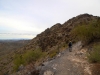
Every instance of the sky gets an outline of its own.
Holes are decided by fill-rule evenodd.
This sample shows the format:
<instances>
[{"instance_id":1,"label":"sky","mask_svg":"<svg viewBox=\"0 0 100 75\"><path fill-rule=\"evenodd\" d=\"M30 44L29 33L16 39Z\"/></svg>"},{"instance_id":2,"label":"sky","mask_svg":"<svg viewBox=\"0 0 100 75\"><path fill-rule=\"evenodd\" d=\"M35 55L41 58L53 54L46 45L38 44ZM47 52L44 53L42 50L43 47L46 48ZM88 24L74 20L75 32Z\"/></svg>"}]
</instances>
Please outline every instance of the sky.
<instances>
[{"instance_id":1,"label":"sky","mask_svg":"<svg viewBox=\"0 0 100 75\"><path fill-rule=\"evenodd\" d=\"M100 16L100 0L0 0L0 39L30 39L34 38L37 34L39 34L45 30L45 29L49 28L55 24L57 23L61 23L62 24L69 19L78 15L86 13L91 14L95 16Z\"/></svg>"}]
</instances>

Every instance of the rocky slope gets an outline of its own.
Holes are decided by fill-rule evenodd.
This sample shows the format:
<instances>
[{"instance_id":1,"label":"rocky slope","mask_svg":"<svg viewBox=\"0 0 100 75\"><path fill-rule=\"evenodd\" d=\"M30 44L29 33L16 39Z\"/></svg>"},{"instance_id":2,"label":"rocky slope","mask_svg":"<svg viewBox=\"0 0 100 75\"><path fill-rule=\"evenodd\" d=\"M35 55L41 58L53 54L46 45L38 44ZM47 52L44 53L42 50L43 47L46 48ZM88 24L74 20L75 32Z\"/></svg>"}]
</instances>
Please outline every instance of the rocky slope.
<instances>
[{"instance_id":1,"label":"rocky slope","mask_svg":"<svg viewBox=\"0 0 100 75\"><path fill-rule=\"evenodd\" d=\"M58 44L62 45L66 43L68 43L69 40L72 40L74 43L74 40L72 36L70 35L70 31L76 27L76 26L81 25L87 25L94 20L97 20L99 17L87 14L82 14L80 15L79 15L70 19L63 24L58 23L54 25L50 28L48 28L43 32L39 34L34 38L32 39L29 45L26 45L28 46L24 48L21 50L26 50L40 48L44 51L47 51L51 49L55 46L60 45Z\"/></svg>"}]
</instances>

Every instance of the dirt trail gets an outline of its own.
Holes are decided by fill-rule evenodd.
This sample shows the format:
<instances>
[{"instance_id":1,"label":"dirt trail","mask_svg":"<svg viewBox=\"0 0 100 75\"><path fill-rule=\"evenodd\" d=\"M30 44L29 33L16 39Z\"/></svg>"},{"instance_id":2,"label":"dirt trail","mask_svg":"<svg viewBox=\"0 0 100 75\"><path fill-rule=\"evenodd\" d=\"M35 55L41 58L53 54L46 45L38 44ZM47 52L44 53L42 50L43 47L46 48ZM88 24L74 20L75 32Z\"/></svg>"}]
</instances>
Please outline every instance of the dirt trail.
<instances>
[{"instance_id":1,"label":"dirt trail","mask_svg":"<svg viewBox=\"0 0 100 75\"><path fill-rule=\"evenodd\" d=\"M86 55L86 50L85 49L81 49L81 42L77 42L79 43L74 44L72 50L72 52L69 52L68 49L63 51L64 52L59 53L55 58L55 59L42 63L45 65L41 67L40 75L92 75L91 72L90 67L91 65L87 62Z\"/></svg>"}]
</instances>

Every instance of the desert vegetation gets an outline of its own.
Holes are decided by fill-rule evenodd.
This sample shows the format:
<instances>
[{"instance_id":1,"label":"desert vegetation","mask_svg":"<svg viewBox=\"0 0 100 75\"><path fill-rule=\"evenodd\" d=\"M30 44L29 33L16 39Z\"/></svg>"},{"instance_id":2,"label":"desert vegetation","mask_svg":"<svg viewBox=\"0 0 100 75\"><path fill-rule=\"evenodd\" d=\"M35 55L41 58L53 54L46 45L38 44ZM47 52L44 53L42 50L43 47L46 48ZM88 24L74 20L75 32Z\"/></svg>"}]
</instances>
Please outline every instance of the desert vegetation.
<instances>
[{"instance_id":1,"label":"desert vegetation","mask_svg":"<svg viewBox=\"0 0 100 75\"><path fill-rule=\"evenodd\" d=\"M88 54L89 62L96 63L100 63L100 44L96 45L94 45L92 51Z\"/></svg>"},{"instance_id":2,"label":"desert vegetation","mask_svg":"<svg viewBox=\"0 0 100 75\"><path fill-rule=\"evenodd\" d=\"M73 35L76 40L82 40L85 45L89 45L91 43L96 43L96 41L100 41L99 38L100 40L100 19L96 19L98 20L94 20L87 25L80 25L76 27L76 28L72 30L71 34ZM97 44L93 46L91 52L90 50L90 54L88 56L89 61L91 62L95 62L100 63L100 44Z\"/></svg>"},{"instance_id":3,"label":"desert vegetation","mask_svg":"<svg viewBox=\"0 0 100 75\"><path fill-rule=\"evenodd\" d=\"M14 68L13 66L15 72L16 71L17 71L20 65L26 65L32 62L34 62L45 56L46 53L41 51L40 49L35 49L37 50L27 50L25 53L21 54L16 54L14 57L14 61L13 59L14 64Z\"/></svg>"},{"instance_id":4,"label":"desert vegetation","mask_svg":"<svg viewBox=\"0 0 100 75\"><path fill-rule=\"evenodd\" d=\"M24 46L28 43L29 43L30 40L0 40L0 75L7 74L9 73L7 72L11 72L13 63L12 64L14 53L15 55L16 51L18 51L18 49ZM10 70L10 71L7 70L11 69Z\"/></svg>"},{"instance_id":5,"label":"desert vegetation","mask_svg":"<svg viewBox=\"0 0 100 75\"><path fill-rule=\"evenodd\" d=\"M94 40L99 40L100 38L100 19L96 20L94 20L87 25L80 25L75 28L71 31L72 34L75 38L76 39L84 41L82 42L86 44L91 44L89 43L96 41Z\"/></svg>"}]
</instances>

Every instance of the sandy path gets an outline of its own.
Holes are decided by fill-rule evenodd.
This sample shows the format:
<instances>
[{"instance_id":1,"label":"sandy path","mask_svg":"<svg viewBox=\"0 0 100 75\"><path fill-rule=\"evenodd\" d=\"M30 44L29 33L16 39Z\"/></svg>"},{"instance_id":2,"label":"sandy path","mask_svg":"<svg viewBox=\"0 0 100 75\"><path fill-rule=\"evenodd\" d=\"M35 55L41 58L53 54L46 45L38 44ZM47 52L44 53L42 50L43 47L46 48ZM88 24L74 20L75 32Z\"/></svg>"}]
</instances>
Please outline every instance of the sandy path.
<instances>
[{"instance_id":1,"label":"sandy path","mask_svg":"<svg viewBox=\"0 0 100 75\"><path fill-rule=\"evenodd\" d=\"M92 75L90 69L90 65L87 61L86 56L86 50L82 49L81 48L81 42L79 42L73 45L73 49L72 50L74 51L70 52L69 53L68 49L64 51L63 52L58 54L55 59L48 61L43 63L44 65L46 65L41 67L40 75Z\"/></svg>"}]
</instances>

